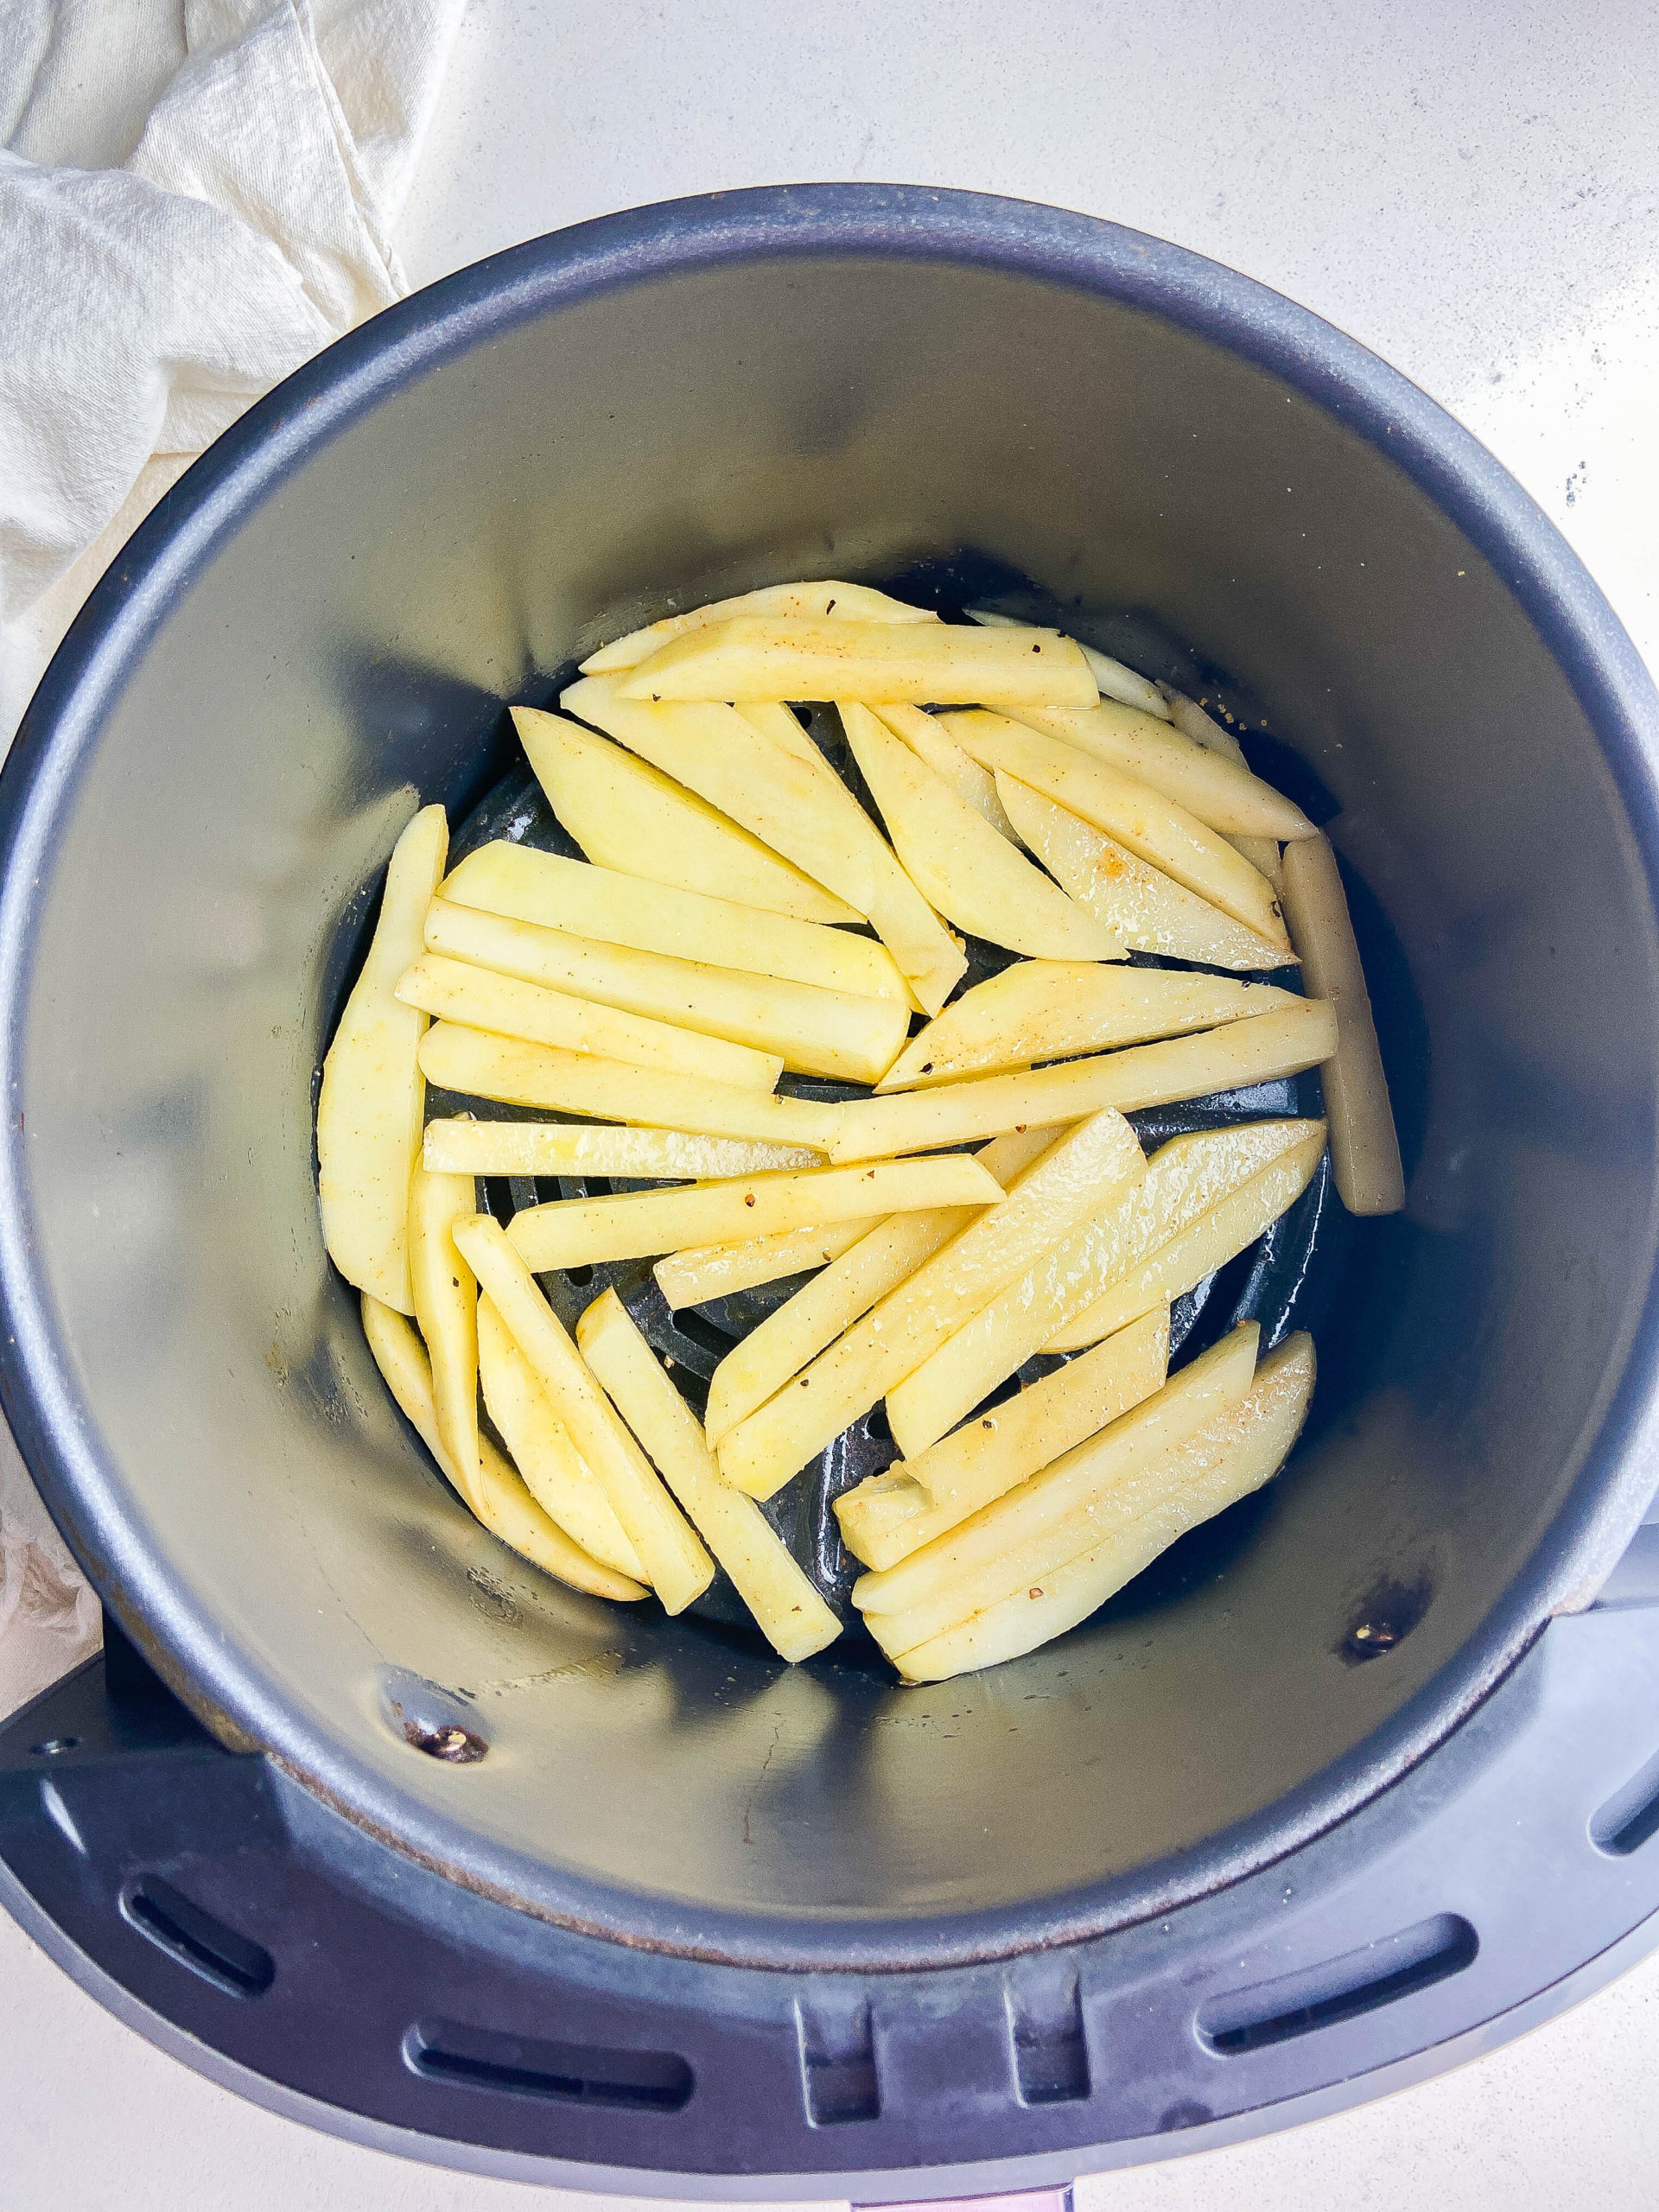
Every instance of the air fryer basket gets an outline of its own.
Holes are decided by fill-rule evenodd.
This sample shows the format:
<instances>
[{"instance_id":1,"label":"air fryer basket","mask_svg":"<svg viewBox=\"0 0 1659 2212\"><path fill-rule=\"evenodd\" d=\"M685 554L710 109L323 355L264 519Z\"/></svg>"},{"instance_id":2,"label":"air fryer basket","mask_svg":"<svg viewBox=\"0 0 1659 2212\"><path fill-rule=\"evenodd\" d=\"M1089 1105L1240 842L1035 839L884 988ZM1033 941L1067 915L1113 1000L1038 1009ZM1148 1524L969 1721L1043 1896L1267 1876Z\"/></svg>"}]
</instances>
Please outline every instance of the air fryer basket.
<instances>
[{"instance_id":1,"label":"air fryer basket","mask_svg":"<svg viewBox=\"0 0 1659 2212\"><path fill-rule=\"evenodd\" d=\"M1650 694L1623 635L1562 546L1499 470L1403 382L1310 318L1205 263L1077 217L950 195L826 187L616 219L481 265L384 317L285 385L214 450L104 587L55 667L5 775L9 849L0 928L8 1104L1 1252L7 1410L54 1510L120 1623L224 1741L268 1750L302 1788L429 1868L543 1920L693 1957L842 1969L1005 1955L1127 1923L1263 1865L1377 1790L1467 1713L1538 1630L1616 1558L1649 1486L1637 1447L1650 1414L1656 989ZM666 607L804 572L887 579L965 550L1052 595L1086 636L1182 655L1325 790L1389 988L1389 1051L1418 1154L1408 1215L1373 1234L1319 1331L1331 1390L1295 1462L1224 1541L1051 1648L983 1677L905 1691L855 1644L791 1671L735 1631L590 1602L540 1578L467 1521L390 1406L317 1232L310 1119L317 1058L389 847L419 792L462 815L501 775L504 701L540 700L572 654ZM410 1748L407 1719L464 1710L488 1754L454 1768ZM1383 1657L1357 1664L1351 1632L1370 1617L1402 1630Z\"/></svg>"}]
</instances>

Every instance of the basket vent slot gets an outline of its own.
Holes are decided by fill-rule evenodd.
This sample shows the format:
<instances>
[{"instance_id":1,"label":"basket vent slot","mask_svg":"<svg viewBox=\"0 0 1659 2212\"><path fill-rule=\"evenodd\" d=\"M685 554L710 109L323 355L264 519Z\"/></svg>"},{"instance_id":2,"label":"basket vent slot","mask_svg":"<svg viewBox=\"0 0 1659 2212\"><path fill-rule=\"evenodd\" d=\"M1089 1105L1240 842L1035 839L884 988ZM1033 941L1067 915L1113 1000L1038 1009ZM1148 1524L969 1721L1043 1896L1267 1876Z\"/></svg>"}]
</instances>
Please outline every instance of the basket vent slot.
<instances>
[{"instance_id":1,"label":"basket vent slot","mask_svg":"<svg viewBox=\"0 0 1659 2212\"><path fill-rule=\"evenodd\" d=\"M1018 2093L1023 2105L1038 2106L1086 2099L1090 2092L1090 2064L1077 1980L1075 1974L1066 1973L1041 1982L1019 1979L1007 1991L1007 2005Z\"/></svg>"},{"instance_id":2,"label":"basket vent slot","mask_svg":"<svg viewBox=\"0 0 1659 2212\"><path fill-rule=\"evenodd\" d=\"M1597 1849L1610 1855L1624 1856L1635 1852L1659 1831L1659 1755L1653 1757L1635 1777L1601 1806L1590 1822L1590 1836Z\"/></svg>"},{"instance_id":3,"label":"basket vent slot","mask_svg":"<svg viewBox=\"0 0 1659 2212\"><path fill-rule=\"evenodd\" d=\"M819 2003L797 2002L797 2021L807 2116L811 2126L821 2126L878 2119L880 2103L869 2003L864 1999L840 2001L828 1996Z\"/></svg>"},{"instance_id":4,"label":"basket vent slot","mask_svg":"<svg viewBox=\"0 0 1659 2212\"><path fill-rule=\"evenodd\" d=\"M437 2019L419 2021L404 2037L404 2057L412 2070L424 2077L523 2096L673 2113L682 2110L693 2094L694 2075L685 2059L668 2052L598 2049L521 2037Z\"/></svg>"},{"instance_id":5,"label":"basket vent slot","mask_svg":"<svg viewBox=\"0 0 1659 2212\"><path fill-rule=\"evenodd\" d=\"M241 1998L258 1998L272 1986L276 1970L273 1958L263 1947L231 1929L156 1876L145 1874L123 1891L119 1909L127 1923L177 1961L227 1994Z\"/></svg>"},{"instance_id":6,"label":"basket vent slot","mask_svg":"<svg viewBox=\"0 0 1659 2212\"><path fill-rule=\"evenodd\" d=\"M1263 2048L1361 2016L1448 1978L1471 1964L1479 1948L1473 1926L1457 1915L1440 1915L1363 1948L1287 1976L1211 1999L1198 2012L1195 2026L1203 2043L1219 2056L1234 2056Z\"/></svg>"}]
</instances>

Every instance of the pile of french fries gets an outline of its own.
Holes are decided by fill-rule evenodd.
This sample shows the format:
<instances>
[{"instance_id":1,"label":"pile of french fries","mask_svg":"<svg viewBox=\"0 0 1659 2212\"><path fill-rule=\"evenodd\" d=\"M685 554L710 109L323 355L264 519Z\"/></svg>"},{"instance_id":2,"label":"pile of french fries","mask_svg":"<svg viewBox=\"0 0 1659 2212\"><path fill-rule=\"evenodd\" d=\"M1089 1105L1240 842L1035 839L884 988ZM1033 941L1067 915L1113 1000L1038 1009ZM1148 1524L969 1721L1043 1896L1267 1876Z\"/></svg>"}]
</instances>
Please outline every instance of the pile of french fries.
<instances>
[{"instance_id":1,"label":"pile of french fries","mask_svg":"<svg viewBox=\"0 0 1659 2212\"><path fill-rule=\"evenodd\" d=\"M588 860L497 842L448 863L443 810L417 811L392 853L377 930L326 1060L317 1123L323 1230L392 1395L478 1520L534 1564L586 1592L684 1610L722 1567L778 1653L797 1662L831 1643L842 1624L760 1509L883 1400L899 1460L835 1500L860 1613L906 1681L937 1681L1027 1652L1085 1618L1181 1534L1274 1476L1301 1427L1315 1378L1312 1342L1296 1336L1261 1358L1252 1323L1169 1375L1170 1305L1257 1239L1307 1186L1329 1143L1337 1189L1356 1212L1400 1205L1401 1164L1363 975L1331 847L1202 709L1062 634L988 617L957 626L868 588L830 582L779 587L664 620L594 653L553 713L514 709L519 739L555 812ZM613 1289L596 1297L570 1337L536 1281L538 1273L646 1260L672 1308L804 1273L809 1276L715 1371L702 1421ZM1284 1077L1320 1066L1328 1119L1242 1120L1143 1151L1124 1115ZM504 1226L476 1205L476 1177L620 1177L653 1188L524 1206ZM789 702L832 702L880 823L835 774ZM424 1119L426 1085L557 1117ZM959 929L1020 957L972 988ZM836 1103L779 1090L785 1071L861 1088ZM996 1395L1042 1352L1078 1354L1010 1397ZM1248 979L1299 963L1308 995ZM1126 965L1138 950L1189 967Z\"/></svg>"}]
</instances>

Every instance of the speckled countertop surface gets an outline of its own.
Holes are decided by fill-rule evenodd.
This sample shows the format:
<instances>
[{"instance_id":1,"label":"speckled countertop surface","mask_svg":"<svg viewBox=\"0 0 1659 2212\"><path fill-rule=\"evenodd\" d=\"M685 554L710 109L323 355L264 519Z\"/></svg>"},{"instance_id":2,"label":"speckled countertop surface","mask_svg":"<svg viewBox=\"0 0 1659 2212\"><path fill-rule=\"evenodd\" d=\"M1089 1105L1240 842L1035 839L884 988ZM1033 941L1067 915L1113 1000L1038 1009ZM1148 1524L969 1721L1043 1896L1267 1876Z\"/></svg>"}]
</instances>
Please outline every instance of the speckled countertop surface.
<instances>
[{"instance_id":1,"label":"speckled countertop surface","mask_svg":"<svg viewBox=\"0 0 1659 2212\"><path fill-rule=\"evenodd\" d=\"M1218 257L1317 310L1392 360L1484 439L1573 540L1649 658L1659 665L1659 16L1642 0L1469 7L1402 0L1385 10L1281 0L1001 0L694 4L694 0L473 0L398 243L416 284L518 239L628 205L721 188L834 177L941 183L1039 199L1123 220ZM1268 2139L1080 2183L1077 2212L1319 2212L1415 2205L1509 2212L1659 2202L1659 1957L1521 2041L1439 2080ZM277 2120L186 2071L101 2012L0 1916L0 2073L6 2113L0 2203L87 2212L455 2212L598 2202L410 2166Z\"/></svg>"}]
</instances>

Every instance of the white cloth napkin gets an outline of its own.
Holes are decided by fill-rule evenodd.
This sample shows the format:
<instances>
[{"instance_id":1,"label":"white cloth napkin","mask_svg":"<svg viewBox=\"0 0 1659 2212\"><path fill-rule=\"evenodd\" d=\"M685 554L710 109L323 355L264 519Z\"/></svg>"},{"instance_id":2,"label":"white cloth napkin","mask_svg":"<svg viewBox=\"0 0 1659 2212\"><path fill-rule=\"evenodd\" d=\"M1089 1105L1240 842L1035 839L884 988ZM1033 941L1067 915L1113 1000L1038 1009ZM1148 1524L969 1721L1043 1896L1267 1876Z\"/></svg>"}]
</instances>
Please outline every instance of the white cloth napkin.
<instances>
[{"instance_id":1,"label":"white cloth napkin","mask_svg":"<svg viewBox=\"0 0 1659 2212\"><path fill-rule=\"evenodd\" d=\"M0 750L4 750L45 664L92 584L132 529L194 458L253 400L312 354L407 290L391 239L466 0L0 0ZM0 1429L0 1716L14 1709L97 1648L99 1609L35 1496L10 1437Z\"/></svg>"}]
</instances>

